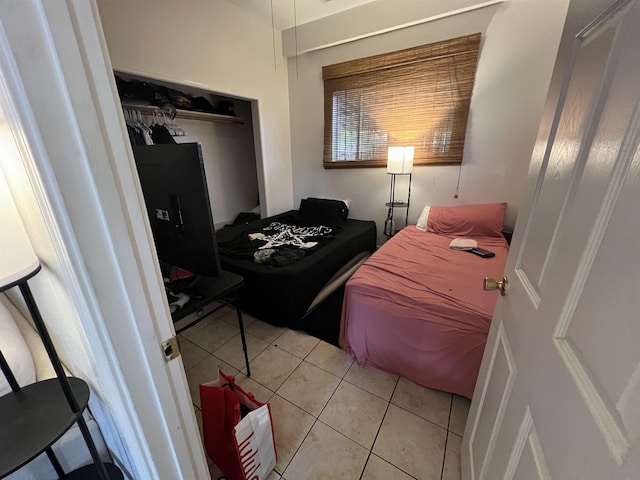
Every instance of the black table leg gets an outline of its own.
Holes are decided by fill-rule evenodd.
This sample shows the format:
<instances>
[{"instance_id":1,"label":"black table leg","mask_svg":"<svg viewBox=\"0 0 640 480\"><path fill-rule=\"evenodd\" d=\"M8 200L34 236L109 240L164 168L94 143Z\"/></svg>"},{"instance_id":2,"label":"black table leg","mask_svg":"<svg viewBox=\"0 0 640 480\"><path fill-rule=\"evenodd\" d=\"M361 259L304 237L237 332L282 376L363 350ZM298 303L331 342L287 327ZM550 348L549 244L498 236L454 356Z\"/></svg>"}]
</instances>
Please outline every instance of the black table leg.
<instances>
[{"instance_id":1,"label":"black table leg","mask_svg":"<svg viewBox=\"0 0 640 480\"><path fill-rule=\"evenodd\" d=\"M77 423L84 438L94 463L99 479L104 480L109 480L110 477L102 460L93 440L91 436L87 425L83 416L78 417Z\"/></svg>"},{"instance_id":2,"label":"black table leg","mask_svg":"<svg viewBox=\"0 0 640 480\"><path fill-rule=\"evenodd\" d=\"M248 355L246 341L244 327L241 311L236 301L235 306L239 325L241 337L245 360L247 372L247 376L249 377L251 376Z\"/></svg>"},{"instance_id":3,"label":"black table leg","mask_svg":"<svg viewBox=\"0 0 640 480\"><path fill-rule=\"evenodd\" d=\"M49 460L57 474L60 479L67 477L52 449L50 447L45 450L45 451Z\"/></svg>"}]
</instances>

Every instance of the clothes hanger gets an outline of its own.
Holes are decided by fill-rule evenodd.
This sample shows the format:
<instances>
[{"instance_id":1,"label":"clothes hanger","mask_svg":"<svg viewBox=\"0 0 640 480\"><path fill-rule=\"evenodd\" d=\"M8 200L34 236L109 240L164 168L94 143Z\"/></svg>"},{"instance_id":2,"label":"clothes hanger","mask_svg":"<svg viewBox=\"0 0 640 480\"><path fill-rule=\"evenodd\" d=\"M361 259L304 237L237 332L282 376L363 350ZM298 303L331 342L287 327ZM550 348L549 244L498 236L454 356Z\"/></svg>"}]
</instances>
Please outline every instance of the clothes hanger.
<instances>
[{"instance_id":1,"label":"clothes hanger","mask_svg":"<svg viewBox=\"0 0 640 480\"><path fill-rule=\"evenodd\" d=\"M136 115L136 120L139 127L145 131L150 134L151 130L149 126L145 123L141 111L140 113L140 109L135 111Z\"/></svg>"},{"instance_id":2,"label":"clothes hanger","mask_svg":"<svg viewBox=\"0 0 640 480\"><path fill-rule=\"evenodd\" d=\"M141 133L139 128L136 124L133 118L132 111L128 109L124 109L123 111L125 119L125 123L132 128L138 133Z\"/></svg>"},{"instance_id":3,"label":"clothes hanger","mask_svg":"<svg viewBox=\"0 0 640 480\"><path fill-rule=\"evenodd\" d=\"M166 114L163 112L162 111L163 124L162 124L169 132L172 136L176 136L176 132L175 131L167 121Z\"/></svg>"},{"instance_id":4,"label":"clothes hanger","mask_svg":"<svg viewBox=\"0 0 640 480\"><path fill-rule=\"evenodd\" d=\"M170 124L176 133L177 136L184 136L187 134L186 133L180 126L175 123L175 115L173 116L169 115L170 120Z\"/></svg>"}]
</instances>

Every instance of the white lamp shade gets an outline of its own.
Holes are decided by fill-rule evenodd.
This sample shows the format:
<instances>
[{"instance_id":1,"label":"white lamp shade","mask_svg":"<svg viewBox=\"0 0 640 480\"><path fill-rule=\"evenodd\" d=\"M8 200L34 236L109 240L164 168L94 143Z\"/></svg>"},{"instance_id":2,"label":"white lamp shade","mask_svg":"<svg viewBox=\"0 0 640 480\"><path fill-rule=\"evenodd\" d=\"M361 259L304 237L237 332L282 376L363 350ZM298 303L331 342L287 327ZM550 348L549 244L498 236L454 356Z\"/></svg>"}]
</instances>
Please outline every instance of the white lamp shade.
<instances>
[{"instance_id":1,"label":"white lamp shade","mask_svg":"<svg viewBox=\"0 0 640 480\"><path fill-rule=\"evenodd\" d=\"M388 148L387 174L408 174L412 172L414 152L414 146L396 146Z\"/></svg>"},{"instance_id":2,"label":"white lamp shade","mask_svg":"<svg viewBox=\"0 0 640 480\"><path fill-rule=\"evenodd\" d=\"M35 254L7 186L4 178L0 173L0 289L10 286L37 270L39 266L39 260Z\"/></svg>"}]
</instances>

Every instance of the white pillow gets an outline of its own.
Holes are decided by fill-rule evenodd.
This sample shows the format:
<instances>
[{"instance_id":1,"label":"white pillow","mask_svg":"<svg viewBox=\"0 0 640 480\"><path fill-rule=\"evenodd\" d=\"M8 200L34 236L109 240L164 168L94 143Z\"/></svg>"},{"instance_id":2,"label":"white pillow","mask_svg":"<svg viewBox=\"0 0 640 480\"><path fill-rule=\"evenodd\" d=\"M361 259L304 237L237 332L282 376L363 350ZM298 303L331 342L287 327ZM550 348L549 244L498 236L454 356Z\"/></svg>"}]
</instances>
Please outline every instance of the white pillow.
<instances>
[{"instance_id":1,"label":"white pillow","mask_svg":"<svg viewBox=\"0 0 640 480\"><path fill-rule=\"evenodd\" d=\"M431 207L427 205L423 209L419 217L416 225L416 229L423 231L427 231L428 217L429 217L430 209Z\"/></svg>"},{"instance_id":2,"label":"white pillow","mask_svg":"<svg viewBox=\"0 0 640 480\"><path fill-rule=\"evenodd\" d=\"M29 349L20 331L11 314L5 305L0 302L0 350L8 363L12 372L18 383L21 387L34 383L36 379L35 366ZM12 391L10 386L4 375L0 370L0 397Z\"/></svg>"}]
</instances>

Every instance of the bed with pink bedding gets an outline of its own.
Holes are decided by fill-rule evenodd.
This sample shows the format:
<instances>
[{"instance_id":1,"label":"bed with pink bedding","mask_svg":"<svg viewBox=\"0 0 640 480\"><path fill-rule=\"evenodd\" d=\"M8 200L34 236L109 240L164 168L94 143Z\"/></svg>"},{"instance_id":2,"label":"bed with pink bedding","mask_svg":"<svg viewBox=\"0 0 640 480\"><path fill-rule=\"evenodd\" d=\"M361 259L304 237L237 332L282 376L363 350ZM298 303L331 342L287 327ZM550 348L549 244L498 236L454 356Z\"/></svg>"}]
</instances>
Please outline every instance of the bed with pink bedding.
<instances>
[{"instance_id":1,"label":"bed with pink bedding","mask_svg":"<svg viewBox=\"0 0 640 480\"><path fill-rule=\"evenodd\" d=\"M484 276L502 278L509 246L501 233L505 204L486 204L454 207L432 207L418 221L418 226L427 231L421 231L414 224L404 228L377 250L355 273L346 284L341 322L340 345L362 365L369 364L379 369L403 376L419 384L471 398L473 393L498 292L483 292ZM482 258L465 251L452 250L449 245L456 236L476 240L478 247L495 252L494 258Z\"/></svg>"}]
</instances>

